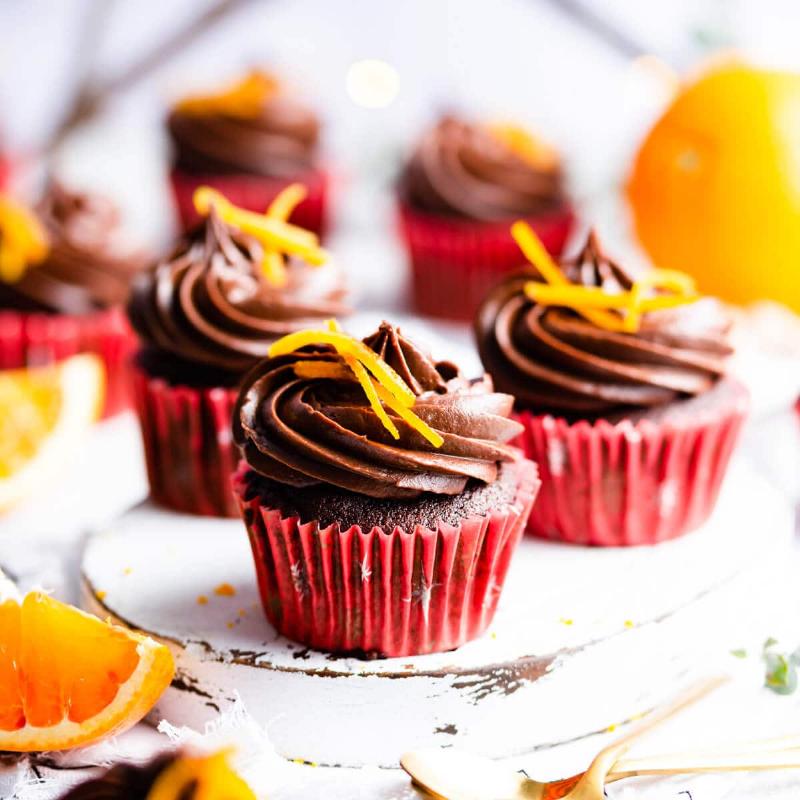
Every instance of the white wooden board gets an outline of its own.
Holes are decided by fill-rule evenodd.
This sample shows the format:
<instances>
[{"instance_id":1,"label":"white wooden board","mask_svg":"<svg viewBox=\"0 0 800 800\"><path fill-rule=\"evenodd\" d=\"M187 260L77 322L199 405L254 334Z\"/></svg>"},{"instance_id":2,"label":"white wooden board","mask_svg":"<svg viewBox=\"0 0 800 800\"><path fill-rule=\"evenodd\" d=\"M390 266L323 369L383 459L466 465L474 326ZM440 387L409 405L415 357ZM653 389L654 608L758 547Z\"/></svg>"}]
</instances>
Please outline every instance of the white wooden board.
<instances>
[{"instance_id":1,"label":"white wooden board","mask_svg":"<svg viewBox=\"0 0 800 800\"><path fill-rule=\"evenodd\" d=\"M494 624L484 637L453 652L410 658L362 661L311 651L276 634L261 612L246 532L239 521L193 518L140 506L91 539L82 564L86 607L162 638L172 646L179 667L176 680L155 711L173 723L200 727L240 695L250 713L267 728L280 755L331 765L392 765L403 750L413 746L456 744L494 756L506 756L570 740L607 728L651 707L710 654L735 645L760 607L755 587L764 585L763 572L785 556L792 531L791 516L770 488L740 463L734 465L716 512L703 529L677 541L652 548L589 549L525 540L516 554ZM223 582L235 588L233 596L214 594Z\"/></svg>"}]
</instances>

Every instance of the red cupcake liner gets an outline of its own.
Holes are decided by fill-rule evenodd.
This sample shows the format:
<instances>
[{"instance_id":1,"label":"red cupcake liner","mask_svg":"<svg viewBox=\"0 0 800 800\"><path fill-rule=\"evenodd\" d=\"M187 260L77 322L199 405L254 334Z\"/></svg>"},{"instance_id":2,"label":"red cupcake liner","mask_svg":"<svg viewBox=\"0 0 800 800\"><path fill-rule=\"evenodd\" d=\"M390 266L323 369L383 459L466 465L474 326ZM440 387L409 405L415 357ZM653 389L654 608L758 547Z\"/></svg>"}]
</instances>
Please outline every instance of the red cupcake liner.
<instances>
[{"instance_id":1,"label":"red cupcake liner","mask_svg":"<svg viewBox=\"0 0 800 800\"><path fill-rule=\"evenodd\" d=\"M11 171L11 166L9 160L0 155L0 190L5 189L9 183Z\"/></svg>"},{"instance_id":2,"label":"red cupcake liner","mask_svg":"<svg viewBox=\"0 0 800 800\"><path fill-rule=\"evenodd\" d=\"M409 253L412 277L412 297L416 311L429 316L462 320L472 320L484 296L508 272L525 264L526 260L510 233L512 220L498 224L446 218L417 211L401 202L399 209L401 233ZM556 257L562 252L575 217L569 205L553 212L533 217L526 220L536 232L549 252Z\"/></svg>"},{"instance_id":3,"label":"red cupcake liner","mask_svg":"<svg viewBox=\"0 0 800 800\"><path fill-rule=\"evenodd\" d=\"M170 174L170 182L182 229L189 230L201 220L193 204L193 194L198 187L206 185L216 189L237 206L262 213L266 210L272 200L285 188L293 182L303 183L308 191L307 197L299 204L290 217L290 222L317 233L321 238L325 234L327 227L329 176L325 171L318 170L289 179L280 179L242 174L195 174L173 169Z\"/></svg>"},{"instance_id":4,"label":"red cupcake liner","mask_svg":"<svg viewBox=\"0 0 800 800\"><path fill-rule=\"evenodd\" d=\"M678 537L702 525L713 510L719 490L747 412L747 398L744 392L736 404L712 421L699 420L680 425L659 424L646 420L615 423L580 421L572 424L559 418L522 411L515 416L525 427L515 444L538 464L543 486L527 525L527 533L537 537L584 545L605 546L649 545Z\"/></svg>"},{"instance_id":5,"label":"red cupcake liner","mask_svg":"<svg viewBox=\"0 0 800 800\"><path fill-rule=\"evenodd\" d=\"M239 512L230 482L239 459L239 454L232 440L231 427L233 409L238 392L234 389L219 387L201 389L180 385L171 385L163 379L150 377L140 366L133 365L134 398L142 432L151 497L157 504L180 512L206 516L237 517Z\"/></svg>"},{"instance_id":6,"label":"red cupcake liner","mask_svg":"<svg viewBox=\"0 0 800 800\"><path fill-rule=\"evenodd\" d=\"M250 538L263 605L268 619L282 635L322 651L396 657L451 650L483 634L493 618L511 558L520 539L539 486L536 468L530 461L521 461L516 465L518 486L515 501L485 517L468 517L454 527L440 521L434 531L419 525L411 533L400 528L363 530L358 525L342 531L337 523L322 529L317 521L300 524L299 517L284 517L280 510L262 506L258 497L246 500L246 464L242 462L233 482Z\"/></svg>"},{"instance_id":7,"label":"red cupcake liner","mask_svg":"<svg viewBox=\"0 0 800 800\"><path fill-rule=\"evenodd\" d=\"M99 356L105 366L106 384L103 417L109 417L131 407L128 366L131 354L136 346L135 337L122 309L114 308L82 316L30 312L0 311L0 369L16 369L51 364L80 353L92 353Z\"/></svg>"}]
</instances>

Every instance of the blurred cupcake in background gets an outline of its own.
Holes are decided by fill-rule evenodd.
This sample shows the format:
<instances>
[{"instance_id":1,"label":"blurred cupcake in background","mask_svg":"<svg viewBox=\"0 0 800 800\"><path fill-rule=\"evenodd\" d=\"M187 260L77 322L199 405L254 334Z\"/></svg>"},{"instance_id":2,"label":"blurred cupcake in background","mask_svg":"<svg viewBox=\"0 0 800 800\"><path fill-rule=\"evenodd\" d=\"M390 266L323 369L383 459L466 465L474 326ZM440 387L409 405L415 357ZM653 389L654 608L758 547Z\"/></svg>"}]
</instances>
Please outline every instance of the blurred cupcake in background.
<instances>
[{"instance_id":1,"label":"blurred cupcake in background","mask_svg":"<svg viewBox=\"0 0 800 800\"><path fill-rule=\"evenodd\" d=\"M275 78L260 71L253 71L237 82L215 93L188 97L178 102L170 112L167 123L173 154L171 185L183 229L191 228L200 218L193 204L193 192L200 186L210 186L217 189L236 205L262 214L271 201L290 183L301 182L306 188L306 197L293 211L290 221L322 236L326 227L328 191L328 176L319 163L320 122L315 112L293 97Z\"/></svg>"},{"instance_id":2,"label":"blurred cupcake in background","mask_svg":"<svg viewBox=\"0 0 800 800\"><path fill-rule=\"evenodd\" d=\"M487 290L510 270L519 267L525 260L509 232L511 222L523 218L532 226L551 253L558 255L566 242L574 216L565 192L563 173L557 151L532 134L516 126L483 124L446 116L421 137L399 180L400 225L411 263L413 303L419 312L427 315L455 319L471 319Z\"/></svg>"},{"instance_id":3,"label":"blurred cupcake in background","mask_svg":"<svg viewBox=\"0 0 800 800\"><path fill-rule=\"evenodd\" d=\"M152 497L159 504L179 511L216 516L237 515L230 482L238 460L230 435L230 421L239 383L246 372L267 354L271 343L283 335L347 312L343 302L345 292L342 276L318 246L316 235L285 222L305 195L301 186L291 185L277 197L264 215L238 208L214 190L204 186L195 193L195 209L205 222L179 243L174 251L136 281L128 312L142 345L134 364L135 395L143 436Z\"/></svg>"},{"instance_id":4,"label":"blurred cupcake in background","mask_svg":"<svg viewBox=\"0 0 800 800\"><path fill-rule=\"evenodd\" d=\"M488 294L476 318L477 341L483 364L493 374L498 388L516 396L516 417L525 428L517 443L539 465L543 486L527 528L538 537L592 545L629 545L652 544L682 535L702 524L711 513L749 406L748 391L725 372L732 349L728 341L731 320L719 302L698 296L689 277L676 271L652 270L635 278L602 252L593 234L576 258L556 264L529 228L520 222L513 231L534 268L510 275Z\"/></svg>"},{"instance_id":5,"label":"blurred cupcake in background","mask_svg":"<svg viewBox=\"0 0 800 800\"><path fill-rule=\"evenodd\" d=\"M265 612L279 633L320 650L390 657L450 650L482 634L493 618L511 558L522 535L539 484L535 466L508 443L521 428L509 418L514 398L494 391L490 376L467 380L453 363L437 361L385 321L375 333L361 341L342 333L336 325L286 336L270 349L270 355L246 376L234 415L234 435L244 457L234 482L251 542Z\"/></svg>"},{"instance_id":6,"label":"blurred cupcake in background","mask_svg":"<svg viewBox=\"0 0 800 800\"><path fill-rule=\"evenodd\" d=\"M0 197L0 369L40 366L80 353L95 353L102 359L106 372L105 416L115 414L129 405L128 383L125 368L135 342L123 310L133 277L146 263L145 253L130 248L122 234L119 211L110 200L99 195L73 192L58 183L52 183L34 211L29 212L7 197Z\"/></svg>"}]
</instances>

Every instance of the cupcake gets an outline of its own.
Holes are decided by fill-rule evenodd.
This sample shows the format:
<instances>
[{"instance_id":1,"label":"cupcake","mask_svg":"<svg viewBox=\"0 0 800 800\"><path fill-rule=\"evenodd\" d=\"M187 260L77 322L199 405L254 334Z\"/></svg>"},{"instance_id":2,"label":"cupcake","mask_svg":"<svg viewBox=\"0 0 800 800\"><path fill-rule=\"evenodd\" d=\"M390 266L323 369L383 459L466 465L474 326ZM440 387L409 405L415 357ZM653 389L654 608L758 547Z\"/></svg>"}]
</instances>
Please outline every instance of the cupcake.
<instances>
[{"instance_id":1,"label":"cupcake","mask_svg":"<svg viewBox=\"0 0 800 800\"><path fill-rule=\"evenodd\" d=\"M403 172L399 185L399 208L402 235L410 257L413 300L418 311L430 316L471 320L486 291L505 273L521 266L525 260L509 232L510 223L519 218L527 220L554 255L562 250L574 217L565 195L562 171L555 150L521 129L510 126L488 126L446 116L421 139Z\"/></svg>"},{"instance_id":2,"label":"cupcake","mask_svg":"<svg viewBox=\"0 0 800 800\"><path fill-rule=\"evenodd\" d=\"M205 800L255 800L256 795L247 784L229 765L229 753L225 751L208 755L200 754L194 755L177 751L171 751L156 756L145 763L119 763L105 769L98 775L80 783L60 796L60 800L169 800L201 798Z\"/></svg>"},{"instance_id":3,"label":"cupcake","mask_svg":"<svg viewBox=\"0 0 800 800\"><path fill-rule=\"evenodd\" d=\"M518 543L539 485L535 466L508 443L522 428L510 419L513 399L494 391L489 376L467 381L452 363L434 361L393 326L383 322L378 331L361 342L337 331L306 331L281 339L243 381L233 418L234 438L244 456L233 482L251 542L264 610L273 627L289 638L320 650L369 657L405 656L453 649L482 634L493 618L511 557Z\"/></svg>"},{"instance_id":4,"label":"cupcake","mask_svg":"<svg viewBox=\"0 0 800 800\"><path fill-rule=\"evenodd\" d=\"M177 103L169 115L167 125L173 152L171 183L181 223L188 230L200 220L192 200L194 192L199 186L206 185L217 189L236 205L255 212L263 212L278 193L291 183L300 182L307 188L307 196L293 211L291 222L321 235L325 232L328 178L319 163L319 145L320 123L316 114L296 100L274 78L256 70L235 84L215 94L189 97Z\"/></svg>"},{"instance_id":5,"label":"cupcake","mask_svg":"<svg viewBox=\"0 0 800 800\"><path fill-rule=\"evenodd\" d=\"M130 405L125 366L134 346L134 339L125 317L124 308L132 277L146 263L143 253L131 250L122 239L118 209L107 199L97 195L71 192L57 183L51 185L33 214L6 198L0 198L0 369L44 365L78 353L91 352L101 357L106 371L105 416L113 415ZM21 257L20 242L28 242L27 256Z\"/></svg>"},{"instance_id":6,"label":"cupcake","mask_svg":"<svg viewBox=\"0 0 800 800\"><path fill-rule=\"evenodd\" d=\"M144 442L152 498L161 505L180 511L214 516L238 515L229 480L239 459L230 438L230 418L242 375L267 355L270 345L283 335L346 312L342 276L332 265L318 266L325 258L313 234L285 222L295 204L302 199L302 187L290 186L273 203L266 215L240 210L211 189L203 188L196 193L197 208L205 221L178 245L173 252L137 279L129 306L130 319L143 344L134 361L134 387Z\"/></svg>"},{"instance_id":7,"label":"cupcake","mask_svg":"<svg viewBox=\"0 0 800 800\"><path fill-rule=\"evenodd\" d=\"M543 487L527 528L534 536L590 545L628 545L651 544L676 537L701 525L710 515L748 408L748 391L727 374L729 319L718 301L698 297L688 276L671 271L653 270L635 279L603 253L592 234L577 258L555 265L528 226L519 223L513 231L534 268L508 276L487 295L474 324L481 358L501 389L516 397L516 417L525 428L517 442L539 466Z\"/></svg>"}]
</instances>

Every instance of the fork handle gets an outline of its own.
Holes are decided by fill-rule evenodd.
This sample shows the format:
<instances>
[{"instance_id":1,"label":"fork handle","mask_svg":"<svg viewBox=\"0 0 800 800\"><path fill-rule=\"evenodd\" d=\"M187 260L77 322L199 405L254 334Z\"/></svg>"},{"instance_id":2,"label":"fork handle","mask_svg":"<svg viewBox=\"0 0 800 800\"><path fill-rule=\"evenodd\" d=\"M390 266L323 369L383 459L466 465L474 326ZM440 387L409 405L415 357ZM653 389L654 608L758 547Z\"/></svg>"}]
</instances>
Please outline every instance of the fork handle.
<instances>
[{"instance_id":1,"label":"fork handle","mask_svg":"<svg viewBox=\"0 0 800 800\"><path fill-rule=\"evenodd\" d=\"M637 776L732 771L746 771L800 768L800 749L785 749L772 752L719 754L715 756L700 753L635 759L627 759L619 761L614 766L613 773L609 778L613 780Z\"/></svg>"}]
</instances>

